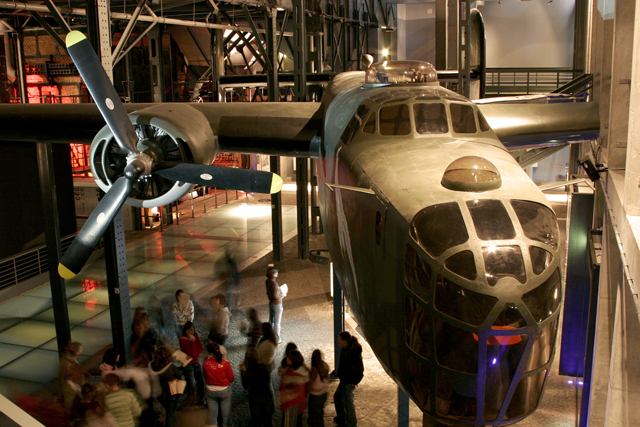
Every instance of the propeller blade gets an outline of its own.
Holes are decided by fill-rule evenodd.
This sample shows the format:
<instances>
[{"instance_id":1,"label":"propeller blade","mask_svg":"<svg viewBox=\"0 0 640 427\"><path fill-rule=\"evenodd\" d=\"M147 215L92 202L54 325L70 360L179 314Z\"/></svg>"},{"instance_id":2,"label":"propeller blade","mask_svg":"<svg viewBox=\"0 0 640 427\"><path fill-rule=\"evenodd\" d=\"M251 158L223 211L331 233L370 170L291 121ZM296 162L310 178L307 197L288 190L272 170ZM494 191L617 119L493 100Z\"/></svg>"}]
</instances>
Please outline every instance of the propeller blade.
<instances>
[{"instance_id":1,"label":"propeller blade","mask_svg":"<svg viewBox=\"0 0 640 427\"><path fill-rule=\"evenodd\" d=\"M84 34L78 31L72 31L66 35L67 50L107 124L113 133L120 148L130 154L137 153L136 147L138 139L135 130L121 101L92 46Z\"/></svg>"},{"instance_id":2,"label":"propeller blade","mask_svg":"<svg viewBox=\"0 0 640 427\"><path fill-rule=\"evenodd\" d=\"M65 279L70 279L77 275L83 267L94 248L119 209L120 209L130 193L132 188L132 181L124 177L120 177L113 185L105 195L94 210L62 258L59 264L58 269L59 275Z\"/></svg>"},{"instance_id":3,"label":"propeller blade","mask_svg":"<svg viewBox=\"0 0 640 427\"><path fill-rule=\"evenodd\" d=\"M266 193L277 193L282 189L283 181L279 175L264 171L258 171L254 170L202 165L187 163L180 163L175 166L158 170L156 168L155 173L163 177L174 181L185 182L207 186L212 186L249 192ZM167 162L163 165L157 165L161 167L167 166Z\"/></svg>"}]
</instances>

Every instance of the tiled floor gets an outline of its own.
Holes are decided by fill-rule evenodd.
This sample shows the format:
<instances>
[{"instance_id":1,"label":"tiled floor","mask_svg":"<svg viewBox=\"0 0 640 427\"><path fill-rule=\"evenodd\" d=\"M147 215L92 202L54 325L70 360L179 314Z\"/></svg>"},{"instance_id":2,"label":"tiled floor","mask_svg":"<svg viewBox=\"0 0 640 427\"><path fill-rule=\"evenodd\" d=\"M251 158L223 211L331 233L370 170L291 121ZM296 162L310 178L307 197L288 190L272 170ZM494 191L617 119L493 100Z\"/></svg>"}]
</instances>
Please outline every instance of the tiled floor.
<instances>
[{"instance_id":1,"label":"tiled floor","mask_svg":"<svg viewBox=\"0 0 640 427\"><path fill-rule=\"evenodd\" d=\"M165 231L155 233L141 241L127 243L127 253L131 307L146 306L150 295L171 300L176 289L181 288L189 294L211 285L226 270L224 264L217 262L233 246L237 262L241 263L271 245L271 207L269 203L232 203L193 218L181 220L181 224ZM8 397L18 390L29 394L56 379L58 365L58 356L50 286L48 283L0 304L0 393ZM72 340L81 342L83 346L82 362L112 343L104 259L83 268L78 276L66 282L68 309ZM287 235L296 229L296 211L294 206L283 206L283 234Z\"/></svg>"}]
</instances>

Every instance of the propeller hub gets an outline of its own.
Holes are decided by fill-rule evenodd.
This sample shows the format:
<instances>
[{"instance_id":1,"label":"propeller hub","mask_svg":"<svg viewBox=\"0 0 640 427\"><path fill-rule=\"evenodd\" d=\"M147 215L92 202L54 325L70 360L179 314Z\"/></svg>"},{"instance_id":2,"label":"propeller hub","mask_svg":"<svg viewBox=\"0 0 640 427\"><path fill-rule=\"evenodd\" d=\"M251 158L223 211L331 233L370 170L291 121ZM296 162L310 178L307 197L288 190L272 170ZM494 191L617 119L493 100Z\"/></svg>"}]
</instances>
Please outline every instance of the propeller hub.
<instances>
[{"instance_id":1,"label":"propeller hub","mask_svg":"<svg viewBox=\"0 0 640 427\"><path fill-rule=\"evenodd\" d=\"M144 153L133 153L127 157L127 165L125 168L124 173L127 178L132 181L136 181L139 177L152 174L154 161L152 157Z\"/></svg>"}]
</instances>

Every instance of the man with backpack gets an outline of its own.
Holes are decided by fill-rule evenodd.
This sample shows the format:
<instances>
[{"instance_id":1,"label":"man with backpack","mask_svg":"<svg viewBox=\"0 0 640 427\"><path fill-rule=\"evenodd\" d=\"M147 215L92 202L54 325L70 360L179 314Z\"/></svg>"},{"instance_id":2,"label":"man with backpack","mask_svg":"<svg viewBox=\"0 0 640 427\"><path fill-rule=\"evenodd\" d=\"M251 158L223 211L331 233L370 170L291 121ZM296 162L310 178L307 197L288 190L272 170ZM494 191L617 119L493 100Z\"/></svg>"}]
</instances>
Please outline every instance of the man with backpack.
<instances>
[{"instance_id":1,"label":"man with backpack","mask_svg":"<svg viewBox=\"0 0 640 427\"><path fill-rule=\"evenodd\" d=\"M362 357L362 348L356 337L352 336L348 331L342 331L338 337L338 342L341 347L340 359L337 374L340 381L339 385L334 395L334 402L337 415L334 420L339 427L357 427L357 421L354 400L354 390L363 378L364 368Z\"/></svg>"}]
</instances>

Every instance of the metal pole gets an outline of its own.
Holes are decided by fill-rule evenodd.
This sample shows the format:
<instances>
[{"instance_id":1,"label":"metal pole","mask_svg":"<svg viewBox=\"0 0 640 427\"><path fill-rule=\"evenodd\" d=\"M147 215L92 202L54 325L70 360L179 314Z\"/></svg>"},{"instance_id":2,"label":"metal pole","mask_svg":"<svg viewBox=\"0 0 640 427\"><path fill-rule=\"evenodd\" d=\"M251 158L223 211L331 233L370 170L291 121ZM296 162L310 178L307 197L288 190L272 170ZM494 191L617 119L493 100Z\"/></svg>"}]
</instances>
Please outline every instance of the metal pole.
<instances>
[{"instance_id":1,"label":"metal pole","mask_svg":"<svg viewBox=\"0 0 640 427\"><path fill-rule=\"evenodd\" d=\"M334 352L335 368L339 367L340 357L340 347L338 343L338 337L340 333L345 330L344 302L342 289L332 263L333 279L333 312L334 334Z\"/></svg>"},{"instance_id":2,"label":"metal pole","mask_svg":"<svg viewBox=\"0 0 640 427\"><path fill-rule=\"evenodd\" d=\"M298 246L298 258L305 259L309 256L309 214L308 209L309 203L308 188L308 159L304 158L296 158L296 164L297 202L296 206L297 210Z\"/></svg>"},{"instance_id":3,"label":"metal pole","mask_svg":"<svg viewBox=\"0 0 640 427\"><path fill-rule=\"evenodd\" d=\"M61 257L59 220L58 215L56 184L54 169L52 148L50 143L37 142L37 149L38 167L43 213L45 224L45 232L48 266L57 342L59 355L64 355L66 345L71 340L65 282L59 275L57 271L59 261Z\"/></svg>"},{"instance_id":4,"label":"metal pole","mask_svg":"<svg viewBox=\"0 0 640 427\"><path fill-rule=\"evenodd\" d=\"M22 33L11 33L14 40L16 63L16 69L18 80L21 103L28 104L27 85L25 73L24 50L22 45L23 37Z\"/></svg>"}]
</instances>

